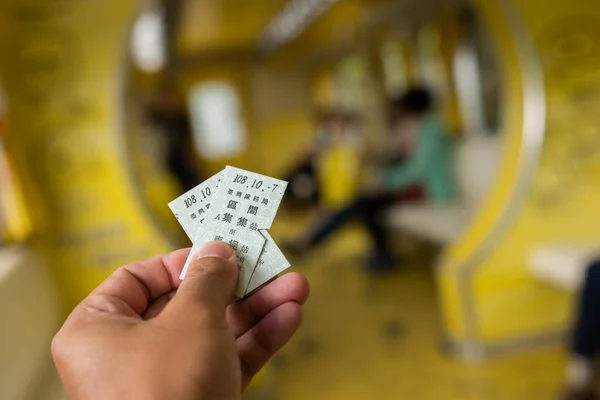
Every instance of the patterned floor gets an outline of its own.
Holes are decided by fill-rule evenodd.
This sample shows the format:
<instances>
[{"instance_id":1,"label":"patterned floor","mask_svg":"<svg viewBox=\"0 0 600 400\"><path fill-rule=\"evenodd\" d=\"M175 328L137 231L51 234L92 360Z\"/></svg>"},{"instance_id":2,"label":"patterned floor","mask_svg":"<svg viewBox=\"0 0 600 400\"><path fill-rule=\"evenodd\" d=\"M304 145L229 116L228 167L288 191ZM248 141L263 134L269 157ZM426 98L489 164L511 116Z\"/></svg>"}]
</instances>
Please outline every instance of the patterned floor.
<instances>
[{"instance_id":1,"label":"patterned floor","mask_svg":"<svg viewBox=\"0 0 600 400\"><path fill-rule=\"evenodd\" d=\"M350 227L307 259L295 264L294 269L305 274L311 282L312 294L305 313L305 322L298 335L271 364L267 379L270 383L269 397L281 400L333 400L410 399L431 400L456 399L467 400L492 399L531 400L554 399L562 377L564 354L561 348L541 349L525 354L497 359L478 365L466 365L444 354L431 267L436 257L435 251L405 239L398 240L402 263L398 273L384 277L369 276L362 269L362 260L367 249L367 240L359 227ZM273 233L279 238L290 237L294 228L301 224L281 218Z\"/></svg>"}]
</instances>

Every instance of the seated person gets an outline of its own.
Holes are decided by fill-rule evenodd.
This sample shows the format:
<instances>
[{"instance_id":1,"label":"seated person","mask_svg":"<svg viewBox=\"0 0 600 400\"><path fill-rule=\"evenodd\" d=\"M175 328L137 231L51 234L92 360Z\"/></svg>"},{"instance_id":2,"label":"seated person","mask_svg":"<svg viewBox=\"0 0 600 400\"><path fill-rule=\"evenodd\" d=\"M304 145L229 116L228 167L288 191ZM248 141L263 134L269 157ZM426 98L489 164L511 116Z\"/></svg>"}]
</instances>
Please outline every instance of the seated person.
<instances>
[{"instance_id":1,"label":"seated person","mask_svg":"<svg viewBox=\"0 0 600 400\"><path fill-rule=\"evenodd\" d=\"M393 102L392 125L392 133L386 148L393 149L379 170L380 182L375 188L365 191L347 206L343 208L324 221L306 237L287 246L289 251L293 254L299 255L321 243L352 217L359 216L365 224L373 241L375 249L368 265L373 270L386 270L394 265L383 222L383 214L393 205L399 202L417 201L448 202L453 200L456 192L453 174L452 152L451 139L447 134L439 118L433 111L433 102L431 94L424 88L415 88L410 90L399 99ZM402 149L409 154L402 154Z\"/></svg>"},{"instance_id":2,"label":"seated person","mask_svg":"<svg viewBox=\"0 0 600 400\"><path fill-rule=\"evenodd\" d=\"M315 126L314 142L309 148L304 151L288 173L285 176L284 180L288 181L289 185L286 194L288 200L285 204L294 208L298 206L309 205L319 205L321 195L318 186L317 167L318 161L323 152L331 146L331 141L332 133L335 129L337 115L334 111L322 111L317 114Z\"/></svg>"},{"instance_id":3,"label":"seated person","mask_svg":"<svg viewBox=\"0 0 600 400\"><path fill-rule=\"evenodd\" d=\"M319 190L321 195L320 202L321 213L330 214L334 211L340 209L354 199L360 190L360 186L364 149L361 120L358 115L348 112L340 112L336 114L335 123L332 127L329 144L325 150L321 152L316 164Z\"/></svg>"},{"instance_id":4,"label":"seated person","mask_svg":"<svg viewBox=\"0 0 600 400\"><path fill-rule=\"evenodd\" d=\"M561 396L561 400L600 400L595 387L595 375L593 367L600 343L600 260L597 260L589 267L580 299L576 324L572 336L571 355L567 362L565 388Z\"/></svg>"}]
</instances>

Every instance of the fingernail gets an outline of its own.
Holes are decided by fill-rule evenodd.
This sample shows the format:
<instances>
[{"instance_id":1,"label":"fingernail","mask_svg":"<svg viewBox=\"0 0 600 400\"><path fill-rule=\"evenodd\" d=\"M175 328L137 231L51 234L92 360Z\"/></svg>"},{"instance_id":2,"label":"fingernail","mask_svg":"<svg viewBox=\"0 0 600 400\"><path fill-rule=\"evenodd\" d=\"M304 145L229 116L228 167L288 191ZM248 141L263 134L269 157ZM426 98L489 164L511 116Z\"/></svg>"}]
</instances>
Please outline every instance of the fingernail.
<instances>
[{"instance_id":1,"label":"fingernail","mask_svg":"<svg viewBox=\"0 0 600 400\"><path fill-rule=\"evenodd\" d=\"M194 257L195 259L212 258L217 258L221 259L226 260L230 259L234 254L233 249L225 243L217 241L207 243L201 247Z\"/></svg>"}]
</instances>

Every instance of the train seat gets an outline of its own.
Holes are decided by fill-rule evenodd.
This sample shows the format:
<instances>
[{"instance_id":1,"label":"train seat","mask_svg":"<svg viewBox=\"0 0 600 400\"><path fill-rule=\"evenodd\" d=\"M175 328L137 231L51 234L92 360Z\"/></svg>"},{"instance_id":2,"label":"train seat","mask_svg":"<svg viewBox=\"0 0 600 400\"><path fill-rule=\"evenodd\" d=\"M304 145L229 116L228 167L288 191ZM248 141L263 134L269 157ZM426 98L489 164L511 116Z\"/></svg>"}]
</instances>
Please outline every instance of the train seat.
<instances>
[{"instance_id":1,"label":"train seat","mask_svg":"<svg viewBox=\"0 0 600 400\"><path fill-rule=\"evenodd\" d=\"M565 290L571 292L577 292L581 287L590 263L596 258L600 256L600 245L596 244L582 244L578 245L566 244L550 244L541 246L532 251L529 257L528 263L532 274L539 281Z\"/></svg>"},{"instance_id":2,"label":"train seat","mask_svg":"<svg viewBox=\"0 0 600 400\"><path fill-rule=\"evenodd\" d=\"M498 135L493 135L480 133L467 136L456 144L455 156L456 174L459 186L460 196L456 203L449 205L434 205L430 204L416 205L405 204L394 207L389 216L390 225L395 229L401 230L445 246L456 240L468 225L471 219L475 214L484 197L488 193L497 171L502 149L502 141Z\"/></svg>"}]
</instances>

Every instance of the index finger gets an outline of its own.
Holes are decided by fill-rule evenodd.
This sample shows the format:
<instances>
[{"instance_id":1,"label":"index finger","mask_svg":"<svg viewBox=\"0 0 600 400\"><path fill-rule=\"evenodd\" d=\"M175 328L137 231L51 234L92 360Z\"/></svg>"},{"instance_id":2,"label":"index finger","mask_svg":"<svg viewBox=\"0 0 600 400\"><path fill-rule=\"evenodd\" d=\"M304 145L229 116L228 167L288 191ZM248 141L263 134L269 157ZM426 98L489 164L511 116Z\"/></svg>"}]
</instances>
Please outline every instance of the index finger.
<instances>
[{"instance_id":1,"label":"index finger","mask_svg":"<svg viewBox=\"0 0 600 400\"><path fill-rule=\"evenodd\" d=\"M190 248L180 250L144 261L140 261L120 268L112 274L92 292L90 296L101 295L123 302L139 316L145 312L150 302L178 288L181 283L179 276L190 251Z\"/></svg>"}]
</instances>

